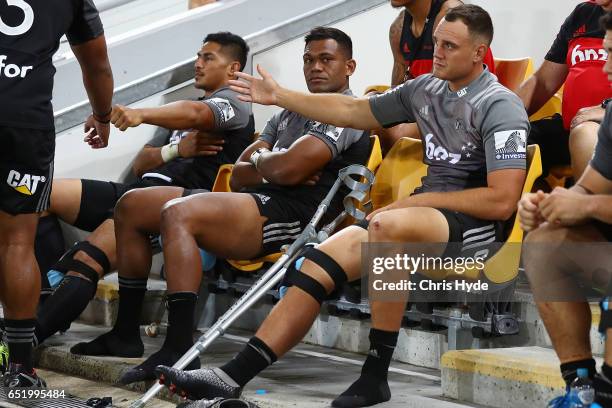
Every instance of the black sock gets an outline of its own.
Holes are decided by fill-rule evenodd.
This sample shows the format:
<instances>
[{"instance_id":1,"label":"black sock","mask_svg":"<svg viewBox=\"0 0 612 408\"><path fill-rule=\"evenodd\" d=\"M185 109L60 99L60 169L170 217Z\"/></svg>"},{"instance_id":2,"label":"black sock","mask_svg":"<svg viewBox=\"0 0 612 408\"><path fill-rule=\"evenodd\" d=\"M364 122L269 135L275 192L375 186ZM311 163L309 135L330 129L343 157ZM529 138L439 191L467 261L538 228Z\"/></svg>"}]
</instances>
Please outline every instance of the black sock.
<instances>
[{"instance_id":1,"label":"black sock","mask_svg":"<svg viewBox=\"0 0 612 408\"><path fill-rule=\"evenodd\" d=\"M162 348L166 348L181 353L187 351L193 344L193 332L196 301L198 297L196 293L190 292L176 292L168 295L167 299L168 311L168 325L167 334Z\"/></svg>"},{"instance_id":2,"label":"black sock","mask_svg":"<svg viewBox=\"0 0 612 408\"><path fill-rule=\"evenodd\" d=\"M136 279L126 278L119 276L119 307L116 321L112 330L100 336L89 342L83 342L75 345L69 350L74 354L100 356L141 357L144 351L144 346L140 337L140 319L146 288L147 279Z\"/></svg>"},{"instance_id":3,"label":"black sock","mask_svg":"<svg viewBox=\"0 0 612 408\"><path fill-rule=\"evenodd\" d=\"M593 381L594 386L596 395L595 401L604 408L612 406L612 367L604 363L602 367L601 373L596 375Z\"/></svg>"},{"instance_id":4,"label":"black sock","mask_svg":"<svg viewBox=\"0 0 612 408\"><path fill-rule=\"evenodd\" d=\"M33 369L32 356L32 344L36 322L35 319L22 319L18 320L10 319L5 319L5 329L9 350L9 362L22 365L28 370Z\"/></svg>"},{"instance_id":5,"label":"black sock","mask_svg":"<svg viewBox=\"0 0 612 408\"><path fill-rule=\"evenodd\" d=\"M119 276L119 305L117 317L113 330L119 337L126 338L140 337L140 321L144 299L146 293L147 283L147 278L142 279L138 278L127 278Z\"/></svg>"},{"instance_id":6,"label":"black sock","mask_svg":"<svg viewBox=\"0 0 612 408\"><path fill-rule=\"evenodd\" d=\"M237 354L233 359L219 368L224 372L242 387L262 371L277 360L276 354L261 340L254 336L249 341L242 351Z\"/></svg>"},{"instance_id":7,"label":"black sock","mask_svg":"<svg viewBox=\"0 0 612 408\"><path fill-rule=\"evenodd\" d=\"M66 330L75 319L81 314L95 294L96 290L96 285L90 281L78 276L67 275L41 308L38 317L38 323L36 329L36 340L37 344L41 343L47 338L61 330Z\"/></svg>"},{"instance_id":8,"label":"black sock","mask_svg":"<svg viewBox=\"0 0 612 408\"><path fill-rule=\"evenodd\" d=\"M577 378L577 370L580 368L584 368L588 369L589 373L589 378L593 379L596 372L596 364L595 360L591 358L592 359L587 359L560 364L560 370L563 378L567 386L570 386L574 379Z\"/></svg>"},{"instance_id":9,"label":"black sock","mask_svg":"<svg viewBox=\"0 0 612 408\"><path fill-rule=\"evenodd\" d=\"M370 344L370 350L361 371L361 375L359 379L352 384L348 389L332 402L332 406L344 408L368 406L389 400L391 396L389 387L387 381L388 370L395 347L397 343L398 332L392 332L375 329L371 329L369 334Z\"/></svg>"}]
</instances>

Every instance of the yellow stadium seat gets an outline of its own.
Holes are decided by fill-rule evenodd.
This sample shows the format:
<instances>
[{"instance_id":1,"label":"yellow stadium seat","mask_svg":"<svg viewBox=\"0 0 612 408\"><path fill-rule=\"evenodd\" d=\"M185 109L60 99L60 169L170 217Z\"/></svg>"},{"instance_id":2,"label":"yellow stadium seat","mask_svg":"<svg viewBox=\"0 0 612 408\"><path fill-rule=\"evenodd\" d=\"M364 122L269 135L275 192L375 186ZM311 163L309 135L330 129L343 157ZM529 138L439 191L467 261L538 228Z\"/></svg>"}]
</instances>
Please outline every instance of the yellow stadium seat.
<instances>
[{"instance_id":1,"label":"yellow stadium seat","mask_svg":"<svg viewBox=\"0 0 612 408\"><path fill-rule=\"evenodd\" d=\"M228 262L235 268L244 272L252 272L261 268L266 263L275 263L280 257L282 253L276 253L252 260L228 260ZM382 161L382 152L378 136L374 135L370 137L370 154L366 166L374 173ZM229 192L229 174L227 177L228 182L227 187ZM220 172L216 178L219 179Z\"/></svg>"},{"instance_id":2,"label":"yellow stadium seat","mask_svg":"<svg viewBox=\"0 0 612 408\"><path fill-rule=\"evenodd\" d=\"M231 192L230 184L230 180L233 168L233 164L223 164L219 169L215 181L213 185L212 192Z\"/></svg>"},{"instance_id":3,"label":"yellow stadium seat","mask_svg":"<svg viewBox=\"0 0 612 408\"><path fill-rule=\"evenodd\" d=\"M396 143L382 162L376 175L376 180L371 192L371 197L374 209L382 207L410 194L421 185L421 178L426 175L427 167L423 162L423 153L421 140L402 138ZM512 228L506 241L495 255L486 262L484 270L474 269L468 270L460 276L463 278L475 280L484 275L491 283L505 283L517 276L523 232L517 214L512 221ZM523 188L523 193L530 192L535 181L542 173L542 165L539 146L530 144L527 148L527 173ZM428 271L427 276L434 279L460 277L453 270Z\"/></svg>"},{"instance_id":4,"label":"yellow stadium seat","mask_svg":"<svg viewBox=\"0 0 612 408\"><path fill-rule=\"evenodd\" d=\"M374 92L383 93L389 89L391 87L387 85L371 85L365 88L364 95L369 93L370 92Z\"/></svg>"},{"instance_id":5,"label":"yellow stadium seat","mask_svg":"<svg viewBox=\"0 0 612 408\"><path fill-rule=\"evenodd\" d=\"M519 87L530 74L528 70L534 66L529 57L523 57L525 58L507 59L495 59L495 75L497 76L499 83L503 85L515 93Z\"/></svg>"}]
</instances>

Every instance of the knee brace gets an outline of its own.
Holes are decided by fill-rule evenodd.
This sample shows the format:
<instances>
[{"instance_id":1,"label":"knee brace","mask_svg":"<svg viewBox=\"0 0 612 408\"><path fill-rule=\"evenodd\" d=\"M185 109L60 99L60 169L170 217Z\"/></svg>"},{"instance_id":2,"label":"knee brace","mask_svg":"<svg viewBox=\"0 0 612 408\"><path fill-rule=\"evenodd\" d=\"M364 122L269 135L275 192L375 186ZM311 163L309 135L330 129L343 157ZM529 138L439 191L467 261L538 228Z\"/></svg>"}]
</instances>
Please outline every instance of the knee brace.
<instances>
[{"instance_id":1,"label":"knee brace","mask_svg":"<svg viewBox=\"0 0 612 408\"><path fill-rule=\"evenodd\" d=\"M605 296L607 297L602 298L599 304L601 310L601 314L600 321L598 329L601 335L605 336L608 328L612 328L612 298L609 296Z\"/></svg>"},{"instance_id":2,"label":"knee brace","mask_svg":"<svg viewBox=\"0 0 612 408\"><path fill-rule=\"evenodd\" d=\"M88 265L81 261L74 259L74 256L79 250L84 252L98 263L103 268L103 274L107 274L110 270L110 263L105 253L100 249L87 241L82 241L74 244L72 248L70 248L54 266L53 269L65 273L72 271L80 273L97 285L99 278L98 273Z\"/></svg>"},{"instance_id":3,"label":"knee brace","mask_svg":"<svg viewBox=\"0 0 612 408\"><path fill-rule=\"evenodd\" d=\"M315 263L327 273L333 281L336 288L341 287L347 280L346 273L336 261L328 255L321 251L315 248L310 248L305 252L303 257L298 260L300 269L303 259L307 259ZM287 282L292 286L298 287L310 295L321 305L327 298L327 293L325 287L316 280L298 270L298 266L292 266L287 272Z\"/></svg>"}]
</instances>

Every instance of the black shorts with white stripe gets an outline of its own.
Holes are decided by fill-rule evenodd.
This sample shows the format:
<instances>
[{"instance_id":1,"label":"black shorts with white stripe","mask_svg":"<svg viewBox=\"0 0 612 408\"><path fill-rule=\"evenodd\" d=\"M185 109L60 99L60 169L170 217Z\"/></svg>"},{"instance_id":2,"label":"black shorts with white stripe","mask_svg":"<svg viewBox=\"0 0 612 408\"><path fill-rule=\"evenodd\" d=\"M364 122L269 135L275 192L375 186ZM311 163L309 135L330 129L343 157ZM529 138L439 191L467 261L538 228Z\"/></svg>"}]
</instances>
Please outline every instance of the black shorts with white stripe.
<instances>
[{"instance_id":1,"label":"black shorts with white stripe","mask_svg":"<svg viewBox=\"0 0 612 408\"><path fill-rule=\"evenodd\" d=\"M263 226L262 252L261 257L270 254L280 252L282 246L286 244L291 244L299 236L303 229L310 221L316 210L316 208L288 195L276 193L257 193L249 192L254 197L261 215L267 218Z\"/></svg>"},{"instance_id":2,"label":"black shorts with white stripe","mask_svg":"<svg viewBox=\"0 0 612 408\"><path fill-rule=\"evenodd\" d=\"M443 256L454 257L472 257L489 258L500 248L501 244L504 240L503 223L498 221L484 220L480 219L458 212L445 209L438 209L445 217L449 226L449 243L454 243L448 246Z\"/></svg>"},{"instance_id":3,"label":"black shorts with white stripe","mask_svg":"<svg viewBox=\"0 0 612 408\"><path fill-rule=\"evenodd\" d=\"M0 126L0 136L3 146L0 150L0 210L14 215L21 214L40 213L49 208L53 174L53 162L55 147L55 133L53 129L45 130L6 127Z\"/></svg>"}]
</instances>

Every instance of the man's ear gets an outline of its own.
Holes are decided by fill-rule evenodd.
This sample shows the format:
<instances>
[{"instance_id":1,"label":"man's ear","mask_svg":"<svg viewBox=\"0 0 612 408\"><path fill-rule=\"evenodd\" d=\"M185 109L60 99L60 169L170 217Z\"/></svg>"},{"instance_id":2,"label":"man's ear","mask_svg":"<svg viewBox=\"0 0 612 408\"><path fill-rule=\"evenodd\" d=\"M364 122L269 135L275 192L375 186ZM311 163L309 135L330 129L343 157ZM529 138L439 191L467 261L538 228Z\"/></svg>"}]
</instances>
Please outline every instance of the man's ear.
<instances>
[{"instance_id":1,"label":"man's ear","mask_svg":"<svg viewBox=\"0 0 612 408\"><path fill-rule=\"evenodd\" d=\"M236 77L235 76L235 73L241 71L241 64L237 61L235 61L231 63L228 68L228 75L232 78Z\"/></svg>"},{"instance_id":2,"label":"man's ear","mask_svg":"<svg viewBox=\"0 0 612 408\"><path fill-rule=\"evenodd\" d=\"M479 62L483 63L488 50L488 48L485 44L481 44L475 49L474 58L474 63Z\"/></svg>"},{"instance_id":3,"label":"man's ear","mask_svg":"<svg viewBox=\"0 0 612 408\"><path fill-rule=\"evenodd\" d=\"M357 64L355 60L353 59L349 59L346 63L346 76L352 76L356 69Z\"/></svg>"}]
</instances>

